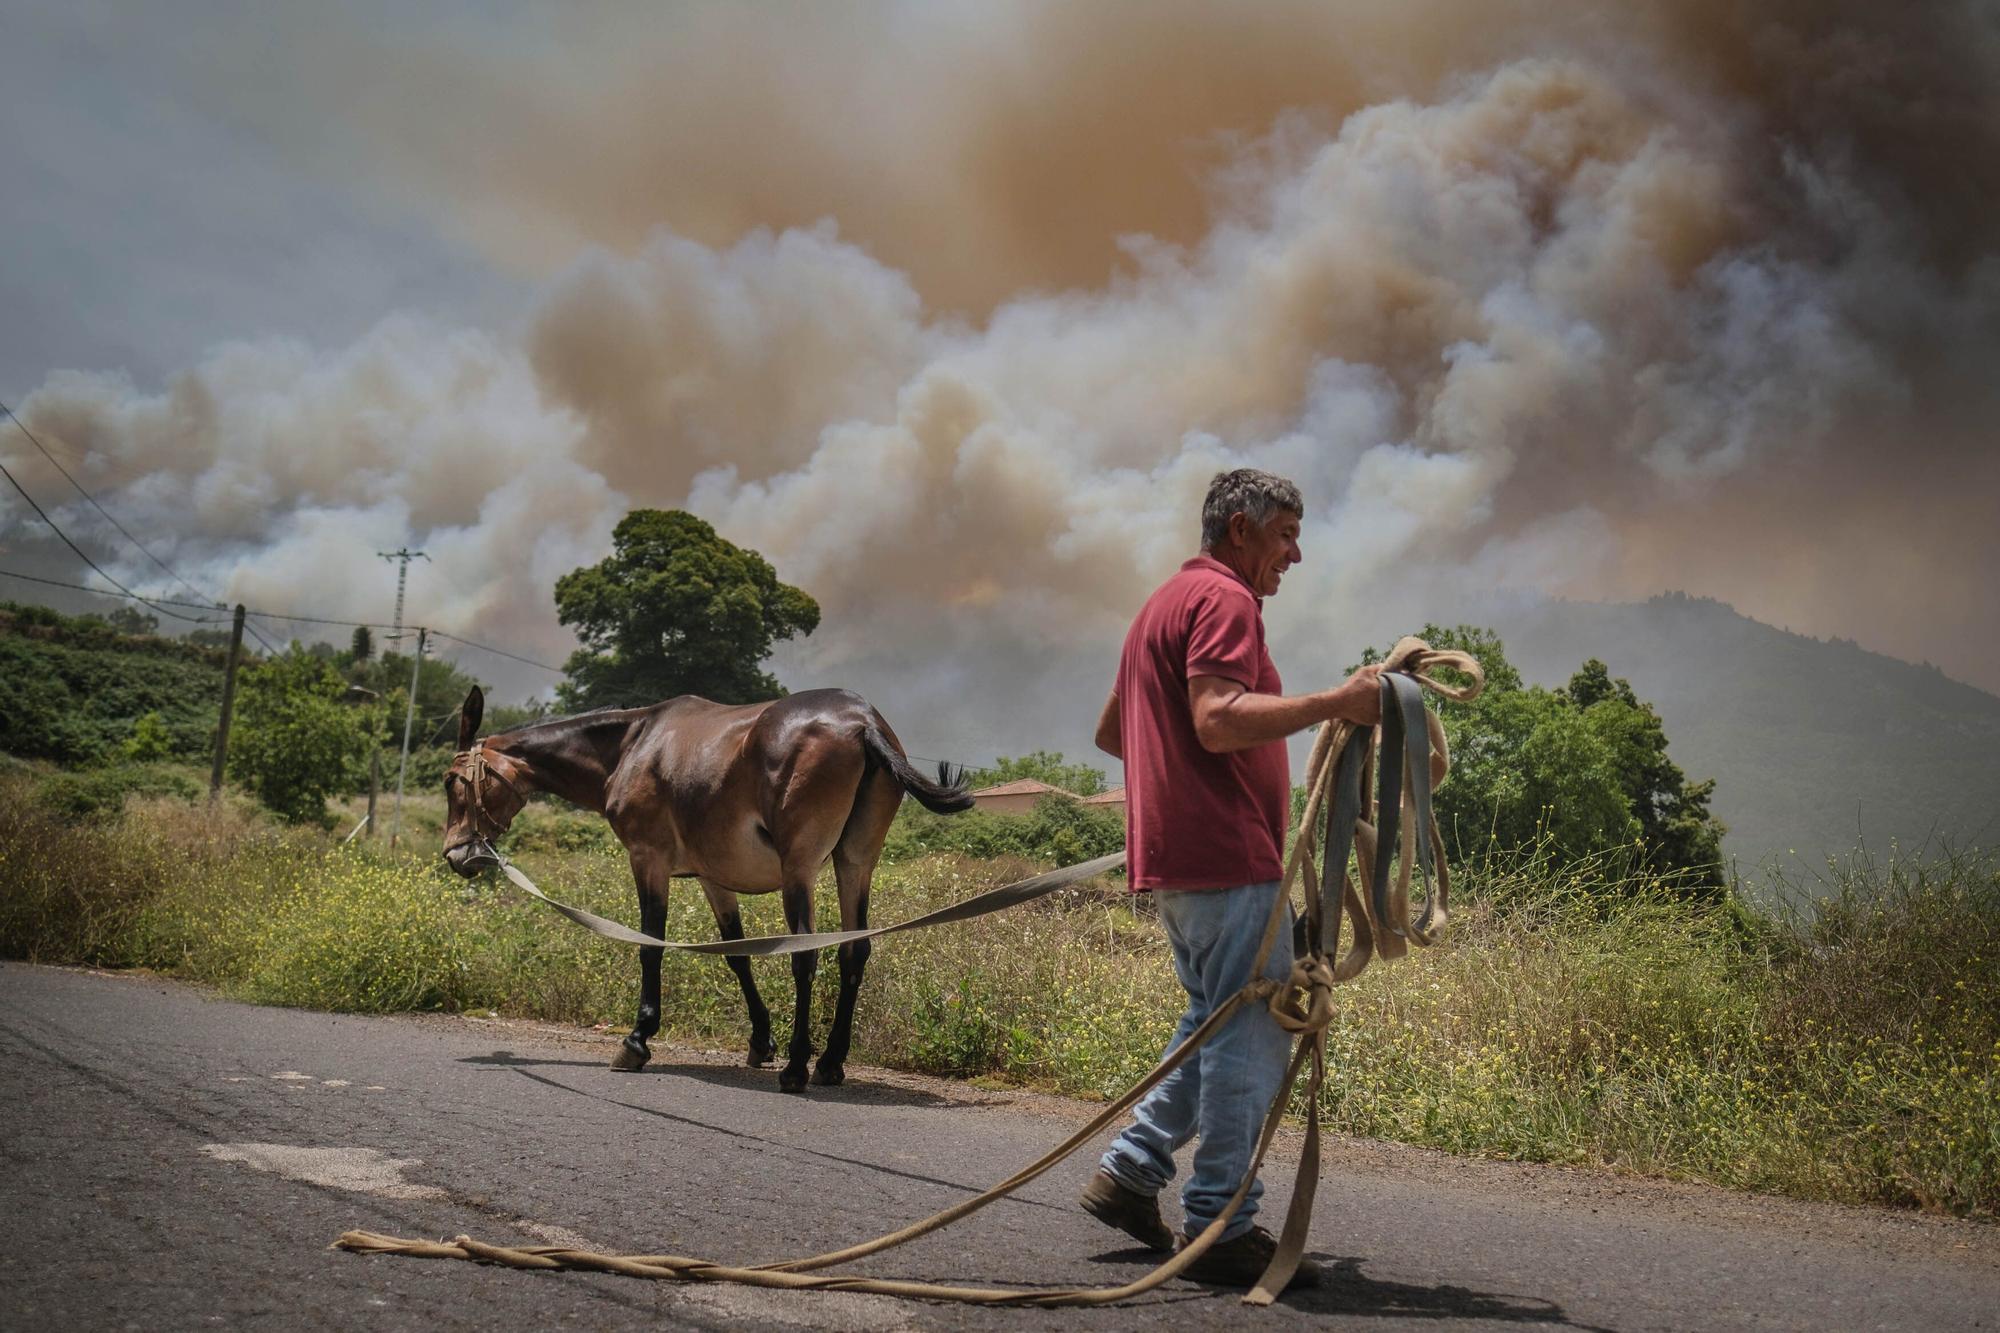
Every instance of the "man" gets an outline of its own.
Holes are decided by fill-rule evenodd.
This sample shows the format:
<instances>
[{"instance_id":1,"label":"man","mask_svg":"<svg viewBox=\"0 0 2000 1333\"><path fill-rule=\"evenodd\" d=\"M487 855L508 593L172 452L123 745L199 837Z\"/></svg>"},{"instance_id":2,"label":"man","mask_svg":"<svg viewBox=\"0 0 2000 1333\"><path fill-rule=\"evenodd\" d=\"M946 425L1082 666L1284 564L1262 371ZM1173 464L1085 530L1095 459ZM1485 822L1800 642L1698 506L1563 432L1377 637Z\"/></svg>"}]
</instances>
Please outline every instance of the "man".
<instances>
[{"instance_id":1,"label":"man","mask_svg":"<svg viewBox=\"0 0 2000 1333\"><path fill-rule=\"evenodd\" d=\"M1177 1047L1210 1013L1247 984L1272 904L1279 891L1291 789L1286 735L1336 718L1371 726L1379 719L1378 667L1364 667L1337 688L1286 698L1266 648L1261 606L1300 558L1301 498L1293 483L1267 472L1240 468L1214 477L1202 511L1202 551L1156 591L1138 613L1123 646L1115 687L1098 723L1096 745L1125 763L1128 873L1132 890L1153 892L1189 1004L1167 1049ZM1156 1196L1175 1172L1174 1151L1198 1136L1191 1177L1182 1190L1185 1238L1205 1230L1227 1204L1248 1168L1259 1129L1284 1075L1290 1037L1262 1005L1245 1008L1136 1107L1133 1124L1111 1146L1080 1202L1092 1215L1156 1249L1172 1249L1175 1239L1162 1221ZM1248 1287L1261 1275L1275 1248L1271 1233L1253 1223L1263 1189L1258 1181L1213 1247L1187 1271L1190 1279ZM1281 931L1263 975L1283 980L1292 968L1291 931ZM1319 1269L1303 1260L1294 1283L1316 1285Z\"/></svg>"}]
</instances>

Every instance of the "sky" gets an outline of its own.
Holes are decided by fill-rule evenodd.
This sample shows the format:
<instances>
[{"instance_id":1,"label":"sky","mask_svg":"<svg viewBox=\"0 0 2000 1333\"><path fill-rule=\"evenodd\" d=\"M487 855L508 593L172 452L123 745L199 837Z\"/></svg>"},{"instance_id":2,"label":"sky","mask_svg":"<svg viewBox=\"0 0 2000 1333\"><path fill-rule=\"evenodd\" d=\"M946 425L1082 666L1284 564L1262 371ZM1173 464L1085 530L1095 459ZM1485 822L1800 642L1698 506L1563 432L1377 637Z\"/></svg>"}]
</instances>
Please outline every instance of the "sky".
<instances>
[{"instance_id":1,"label":"sky","mask_svg":"<svg viewBox=\"0 0 2000 1333\"><path fill-rule=\"evenodd\" d=\"M1083 753L1131 614L1197 545L1199 500L1216 470L1259 465L1295 478L1306 499L1304 561L1265 613L1289 689L1330 684L1344 664L1429 620L1481 622L1546 597L1627 600L1683 589L1800 633L1842 637L2000 691L2000 463L1989 443L2000 402L2000 17L1989 3L1450 2L761 5L1 4L0 395L97 500L187 584L132 547L9 425L0 457L84 549L131 586L338 619L388 620L395 573L375 552L416 546L407 619L554 664L574 645L553 614L553 580L608 553L614 522L634 506L689 507L820 600L823 627L774 659L785 683L859 688L920 754L979 761L1040 746ZM12 492L0 498L0 569L87 581ZM510 699L550 688L551 672L457 647L459 661ZM266 635L344 635L265 618Z\"/></svg>"}]
</instances>

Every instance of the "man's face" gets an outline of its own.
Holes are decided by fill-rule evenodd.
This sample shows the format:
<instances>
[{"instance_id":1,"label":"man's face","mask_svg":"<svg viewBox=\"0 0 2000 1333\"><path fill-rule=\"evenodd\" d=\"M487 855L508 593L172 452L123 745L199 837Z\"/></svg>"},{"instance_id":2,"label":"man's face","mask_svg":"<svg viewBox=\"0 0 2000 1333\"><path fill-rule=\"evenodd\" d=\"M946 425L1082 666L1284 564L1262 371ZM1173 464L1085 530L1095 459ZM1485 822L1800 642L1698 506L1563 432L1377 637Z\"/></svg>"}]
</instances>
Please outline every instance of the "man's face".
<instances>
[{"instance_id":1,"label":"man's face","mask_svg":"<svg viewBox=\"0 0 2000 1333\"><path fill-rule=\"evenodd\" d=\"M1276 511L1262 523L1255 522L1246 514L1232 515L1231 534L1237 545L1241 562L1239 569L1260 596L1269 597L1277 593L1283 573L1303 559L1298 540L1301 530L1301 516L1281 509Z\"/></svg>"}]
</instances>

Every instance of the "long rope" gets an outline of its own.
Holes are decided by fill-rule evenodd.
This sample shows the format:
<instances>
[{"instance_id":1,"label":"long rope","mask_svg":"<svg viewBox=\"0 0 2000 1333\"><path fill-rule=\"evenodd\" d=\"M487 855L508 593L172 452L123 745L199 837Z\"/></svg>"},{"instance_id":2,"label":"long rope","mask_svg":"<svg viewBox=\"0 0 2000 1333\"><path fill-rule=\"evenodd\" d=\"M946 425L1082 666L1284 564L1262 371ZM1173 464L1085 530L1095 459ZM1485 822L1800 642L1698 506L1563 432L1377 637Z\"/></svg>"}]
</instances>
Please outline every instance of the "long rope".
<instances>
[{"instance_id":1,"label":"long rope","mask_svg":"<svg viewBox=\"0 0 2000 1333\"><path fill-rule=\"evenodd\" d=\"M1074 883L1117 869L1125 863L1126 855L1123 851L1007 884L900 923L869 929L751 937L734 940L676 942L650 936L608 919L551 898L512 862L494 852L502 873L518 887L577 924L605 938L650 947L716 955L763 957L807 952L908 930L968 920L1029 902Z\"/></svg>"},{"instance_id":2,"label":"long rope","mask_svg":"<svg viewBox=\"0 0 2000 1333\"><path fill-rule=\"evenodd\" d=\"M1467 654L1435 651L1418 639L1404 638L1393 649L1382 670L1382 756L1378 762L1368 736L1344 721L1321 727L1308 762L1308 796L1282 885L1267 917L1252 980L1132 1087L1045 1155L979 1195L895 1231L825 1254L752 1266L729 1265L683 1255L610 1255L558 1246L496 1247L462 1235L449 1242L404 1239L361 1230L346 1231L334 1244L350 1252L475 1261L525 1269L574 1269L648 1278L856 1292L987 1305L1088 1306L1128 1300L1179 1276L1215 1243L1254 1183L1302 1072L1308 1071L1306 1138L1286 1218L1268 1268L1243 1300L1268 1306L1290 1281L1304 1252L1318 1177L1320 1095L1326 1078L1323 1034L1333 1019L1332 986L1357 974L1373 955L1400 957L1410 943L1432 944L1448 916L1449 885L1430 803L1430 790L1449 770L1442 726L1422 702L1422 688L1459 701L1475 697L1485 682L1478 662ZM1268 1109L1250 1165L1228 1204L1201 1233L1147 1275L1117 1287L1051 1290L959 1286L880 1278L815 1274L900 1245L951 1224L1031 1182L1091 1140L1191 1057L1245 1006L1261 1003L1297 1040L1280 1088ZM1308 950L1282 983L1261 976L1278 939L1294 885L1303 887ZM1418 920L1410 920L1408 899L1413 861L1422 867L1429 891ZM1341 892L1324 894L1315 860L1321 810L1326 810L1327 888L1337 876ZM1353 921L1353 947L1337 965L1333 961L1343 907ZM1471 677L1467 686L1449 686L1426 673L1434 666L1448 666ZM1378 775L1379 821L1370 821L1366 787L1371 766ZM1370 896L1363 900L1347 870L1349 845ZM871 934L937 923L936 913ZM1392 882L1387 861L1400 849L1401 871ZM523 887L567 913L573 913L525 883Z\"/></svg>"}]
</instances>

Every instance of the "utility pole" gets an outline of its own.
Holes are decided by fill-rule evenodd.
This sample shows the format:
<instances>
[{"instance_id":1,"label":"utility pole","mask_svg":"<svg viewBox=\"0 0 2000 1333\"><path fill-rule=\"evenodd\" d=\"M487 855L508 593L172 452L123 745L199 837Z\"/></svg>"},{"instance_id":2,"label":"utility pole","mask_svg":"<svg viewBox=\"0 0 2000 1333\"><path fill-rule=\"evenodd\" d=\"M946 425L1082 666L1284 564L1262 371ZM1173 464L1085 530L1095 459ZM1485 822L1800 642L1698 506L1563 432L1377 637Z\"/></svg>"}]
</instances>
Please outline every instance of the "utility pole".
<instances>
[{"instance_id":1,"label":"utility pole","mask_svg":"<svg viewBox=\"0 0 2000 1333\"><path fill-rule=\"evenodd\" d=\"M370 754L370 766L365 819L357 826L356 833L365 830L370 840L378 837L377 808L381 779L379 732L379 717L371 712L369 716L368 739ZM361 695L377 701L381 700L378 692L356 684L348 684L347 696ZM363 640L367 633L366 628L357 628L356 637L358 642ZM347 841L352 841L354 834L350 834Z\"/></svg>"},{"instance_id":2,"label":"utility pole","mask_svg":"<svg viewBox=\"0 0 2000 1333\"><path fill-rule=\"evenodd\" d=\"M231 640L225 675L219 722L212 765L209 802L212 807L218 800L223 781L227 746L232 714L237 673L245 624L246 611L243 604L237 604L234 609Z\"/></svg>"},{"instance_id":3,"label":"utility pole","mask_svg":"<svg viewBox=\"0 0 2000 1333\"><path fill-rule=\"evenodd\" d=\"M408 567L412 560L420 558L429 560L427 553L420 551L412 551L405 547L393 552L377 552L382 559L399 562L398 579L394 618L394 632L391 638L401 638Z\"/></svg>"},{"instance_id":4,"label":"utility pole","mask_svg":"<svg viewBox=\"0 0 2000 1333\"><path fill-rule=\"evenodd\" d=\"M427 630L420 627L413 662L411 682L406 713L406 724L399 767L394 816L390 845L392 849L397 845L401 832L403 799L408 759L413 731L414 711L422 661L427 637Z\"/></svg>"}]
</instances>

